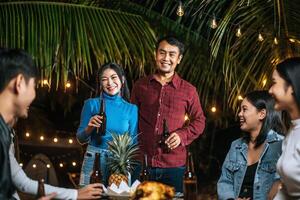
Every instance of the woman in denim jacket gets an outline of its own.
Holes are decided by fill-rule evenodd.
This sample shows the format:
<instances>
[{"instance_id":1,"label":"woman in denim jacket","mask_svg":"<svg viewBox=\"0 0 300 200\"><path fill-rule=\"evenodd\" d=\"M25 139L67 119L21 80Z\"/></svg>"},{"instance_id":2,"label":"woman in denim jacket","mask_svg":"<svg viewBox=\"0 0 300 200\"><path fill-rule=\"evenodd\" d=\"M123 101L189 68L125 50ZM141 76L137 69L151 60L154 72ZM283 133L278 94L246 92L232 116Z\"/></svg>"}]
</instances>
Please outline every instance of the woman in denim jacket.
<instances>
[{"instance_id":1,"label":"woman in denim jacket","mask_svg":"<svg viewBox=\"0 0 300 200\"><path fill-rule=\"evenodd\" d=\"M266 200L269 191L272 185L279 177L276 171L276 163L281 154L281 148L283 137L276 132L284 133L284 127L280 117L280 114L274 111L274 99L269 95L267 91L255 91L246 95L241 104L241 110L238 115L240 120L240 128L246 134L242 137L232 142L231 147L226 157L222 167L222 173L217 185L218 196L220 200L237 199L243 199L247 200L251 199L260 200Z\"/></svg>"}]
</instances>

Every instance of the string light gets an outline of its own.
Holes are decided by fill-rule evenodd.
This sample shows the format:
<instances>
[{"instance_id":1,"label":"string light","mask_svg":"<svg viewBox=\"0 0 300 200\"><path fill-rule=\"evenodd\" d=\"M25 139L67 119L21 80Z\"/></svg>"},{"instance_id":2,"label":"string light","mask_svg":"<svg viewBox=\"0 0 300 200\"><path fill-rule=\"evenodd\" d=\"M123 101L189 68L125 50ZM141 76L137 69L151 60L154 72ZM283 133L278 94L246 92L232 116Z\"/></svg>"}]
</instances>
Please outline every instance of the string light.
<instances>
[{"instance_id":1,"label":"string light","mask_svg":"<svg viewBox=\"0 0 300 200\"><path fill-rule=\"evenodd\" d=\"M214 105L211 109L211 112L215 113L217 110L215 106Z\"/></svg>"},{"instance_id":2,"label":"string light","mask_svg":"<svg viewBox=\"0 0 300 200\"><path fill-rule=\"evenodd\" d=\"M52 140L56 143L59 141L57 140L59 139L55 138Z\"/></svg>"},{"instance_id":3,"label":"string light","mask_svg":"<svg viewBox=\"0 0 300 200\"><path fill-rule=\"evenodd\" d=\"M72 164L75 168L76 164L77 166L76 162L73 161Z\"/></svg>"},{"instance_id":4,"label":"string light","mask_svg":"<svg viewBox=\"0 0 300 200\"><path fill-rule=\"evenodd\" d=\"M71 87L71 83L69 82L67 82L65 86L66 88L70 88Z\"/></svg>"},{"instance_id":5,"label":"string light","mask_svg":"<svg viewBox=\"0 0 300 200\"><path fill-rule=\"evenodd\" d=\"M74 140L70 139L67 141L71 144L74 142L72 141Z\"/></svg>"},{"instance_id":6,"label":"string light","mask_svg":"<svg viewBox=\"0 0 300 200\"><path fill-rule=\"evenodd\" d=\"M19 163L19 166L22 167L23 167L23 163Z\"/></svg>"},{"instance_id":7,"label":"string light","mask_svg":"<svg viewBox=\"0 0 300 200\"><path fill-rule=\"evenodd\" d=\"M30 137L30 133L28 132L26 132L25 135L26 137Z\"/></svg>"},{"instance_id":8,"label":"string light","mask_svg":"<svg viewBox=\"0 0 300 200\"><path fill-rule=\"evenodd\" d=\"M63 165L64 167L63 163L59 163L59 165L62 169Z\"/></svg>"},{"instance_id":9,"label":"string light","mask_svg":"<svg viewBox=\"0 0 300 200\"><path fill-rule=\"evenodd\" d=\"M176 12L176 14L180 17L182 17L184 15L184 11L183 6L181 1L179 1L178 6Z\"/></svg>"},{"instance_id":10,"label":"string light","mask_svg":"<svg viewBox=\"0 0 300 200\"><path fill-rule=\"evenodd\" d=\"M267 79L264 79L262 83L264 88L265 84L266 86L267 80Z\"/></svg>"},{"instance_id":11,"label":"string light","mask_svg":"<svg viewBox=\"0 0 300 200\"><path fill-rule=\"evenodd\" d=\"M236 37L241 37L242 33L241 32L241 28L239 27L236 32Z\"/></svg>"},{"instance_id":12,"label":"string light","mask_svg":"<svg viewBox=\"0 0 300 200\"><path fill-rule=\"evenodd\" d=\"M240 101L244 99L243 98L240 94L238 97L238 101L239 99Z\"/></svg>"},{"instance_id":13,"label":"string light","mask_svg":"<svg viewBox=\"0 0 300 200\"><path fill-rule=\"evenodd\" d=\"M216 29L218 25L217 26L217 22L215 16L214 16L211 21L210 27L213 29Z\"/></svg>"},{"instance_id":14,"label":"string light","mask_svg":"<svg viewBox=\"0 0 300 200\"><path fill-rule=\"evenodd\" d=\"M258 41L262 42L264 39L261 33L259 33L258 37Z\"/></svg>"},{"instance_id":15,"label":"string light","mask_svg":"<svg viewBox=\"0 0 300 200\"><path fill-rule=\"evenodd\" d=\"M48 164L45 166L49 169L50 168L50 164Z\"/></svg>"},{"instance_id":16,"label":"string light","mask_svg":"<svg viewBox=\"0 0 300 200\"><path fill-rule=\"evenodd\" d=\"M44 140L44 136L40 136L40 140L43 141Z\"/></svg>"},{"instance_id":17,"label":"string light","mask_svg":"<svg viewBox=\"0 0 300 200\"><path fill-rule=\"evenodd\" d=\"M32 167L35 168L37 167L36 164L33 164Z\"/></svg>"},{"instance_id":18,"label":"string light","mask_svg":"<svg viewBox=\"0 0 300 200\"><path fill-rule=\"evenodd\" d=\"M290 38L289 41L293 43L295 42L295 39Z\"/></svg>"},{"instance_id":19,"label":"string light","mask_svg":"<svg viewBox=\"0 0 300 200\"><path fill-rule=\"evenodd\" d=\"M276 37L274 37L274 44L277 45L278 45L278 41Z\"/></svg>"},{"instance_id":20,"label":"string light","mask_svg":"<svg viewBox=\"0 0 300 200\"><path fill-rule=\"evenodd\" d=\"M45 85L49 85L49 83L47 79L43 79L45 80L42 80L42 84Z\"/></svg>"}]
</instances>

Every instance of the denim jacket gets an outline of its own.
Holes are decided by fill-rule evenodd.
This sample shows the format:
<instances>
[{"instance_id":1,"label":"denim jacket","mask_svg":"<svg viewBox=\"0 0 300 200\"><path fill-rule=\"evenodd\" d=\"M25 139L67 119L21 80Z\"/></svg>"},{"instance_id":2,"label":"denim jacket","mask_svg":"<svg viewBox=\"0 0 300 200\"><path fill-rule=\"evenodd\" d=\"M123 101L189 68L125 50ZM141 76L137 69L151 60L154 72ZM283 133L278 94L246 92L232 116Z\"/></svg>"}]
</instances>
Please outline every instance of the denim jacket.
<instances>
[{"instance_id":1,"label":"denim jacket","mask_svg":"<svg viewBox=\"0 0 300 200\"><path fill-rule=\"evenodd\" d=\"M230 149L226 157L222 167L222 173L217 185L217 189L219 200L235 199L238 198L246 171L247 167L247 162L248 146L246 142L241 138L240 138L232 142ZM279 179L279 176L276 172L276 164L281 154L282 150L281 148L282 144L283 137L272 130L270 130L267 136L262 153L259 160L255 175L253 188L253 200L266 200L268 192L275 181Z\"/></svg>"}]
</instances>

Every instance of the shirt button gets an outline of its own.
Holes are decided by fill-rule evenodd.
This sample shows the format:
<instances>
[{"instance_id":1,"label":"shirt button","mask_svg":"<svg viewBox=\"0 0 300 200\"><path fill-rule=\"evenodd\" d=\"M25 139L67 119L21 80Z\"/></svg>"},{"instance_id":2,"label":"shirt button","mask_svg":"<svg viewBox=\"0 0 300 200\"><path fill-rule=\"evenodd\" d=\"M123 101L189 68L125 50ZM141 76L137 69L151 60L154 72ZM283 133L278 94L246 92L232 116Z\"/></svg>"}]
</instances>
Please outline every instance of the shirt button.
<instances>
[{"instance_id":1,"label":"shirt button","mask_svg":"<svg viewBox=\"0 0 300 200\"><path fill-rule=\"evenodd\" d=\"M256 189L259 190L260 186L256 186Z\"/></svg>"}]
</instances>

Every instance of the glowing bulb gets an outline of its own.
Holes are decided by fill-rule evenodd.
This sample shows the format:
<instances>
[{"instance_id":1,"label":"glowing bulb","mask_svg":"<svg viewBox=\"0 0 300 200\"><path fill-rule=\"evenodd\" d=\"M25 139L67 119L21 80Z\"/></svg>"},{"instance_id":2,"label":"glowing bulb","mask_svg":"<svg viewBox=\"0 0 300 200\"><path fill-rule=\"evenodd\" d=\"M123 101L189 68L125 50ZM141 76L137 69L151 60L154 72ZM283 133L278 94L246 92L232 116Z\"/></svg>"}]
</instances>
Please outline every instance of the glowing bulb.
<instances>
[{"instance_id":1,"label":"glowing bulb","mask_svg":"<svg viewBox=\"0 0 300 200\"><path fill-rule=\"evenodd\" d=\"M267 79L264 79L262 83L264 88L265 84L266 86L267 80Z\"/></svg>"},{"instance_id":2,"label":"glowing bulb","mask_svg":"<svg viewBox=\"0 0 300 200\"><path fill-rule=\"evenodd\" d=\"M74 173L71 174L72 178L76 178L76 174Z\"/></svg>"},{"instance_id":3,"label":"glowing bulb","mask_svg":"<svg viewBox=\"0 0 300 200\"><path fill-rule=\"evenodd\" d=\"M72 165L75 166L76 166L76 162L72 162Z\"/></svg>"},{"instance_id":4,"label":"glowing bulb","mask_svg":"<svg viewBox=\"0 0 300 200\"><path fill-rule=\"evenodd\" d=\"M59 141L57 140L59 139L55 138L52 140L56 143Z\"/></svg>"},{"instance_id":5,"label":"glowing bulb","mask_svg":"<svg viewBox=\"0 0 300 200\"><path fill-rule=\"evenodd\" d=\"M36 164L33 164L32 167L35 168L37 167Z\"/></svg>"},{"instance_id":6,"label":"glowing bulb","mask_svg":"<svg viewBox=\"0 0 300 200\"><path fill-rule=\"evenodd\" d=\"M214 105L211 109L211 110L213 113L217 111L215 110L217 110L215 106Z\"/></svg>"},{"instance_id":7,"label":"glowing bulb","mask_svg":"<svg viewBox=\"0 0 300 200\"><path fill-rule=\"evenodd\" d=\"M70 138L68 142L71 144L73 143L73 140L71 139Z\"/></svg>"},{"instance_id":8,"label":"glowing bulb","mask_svg":"<svg viewBox=\"0 0 300 200\"><path fill-rule=\"evenodd\" d=\"M50 168L50 164L47 164L46 167L49 168Z\"/></svg>"},{"instance_id":9,"label":"glowing bulb","mask_svg":"<svg viewBox=\"0 0 300 200\"><path fill-rule=\"evenodd\" d=\"M278 41L276 37L274 39L274 44L277 45L278 45Z\"/></svg>"},{"instance_id":10,"label":"glowing bulb","mask_svg":"<svg viewBox=\"0 0 300 200\"><path fill-rule=\"evenodd\" d=\"M41 82L45 85L48 85L49 83L47 79L45 79Z\"/></svg>"},{"instance_id":11,"label":"glowing bulb","mask_svg":"<svg viewBox=\"0 0 300 200\"><path fill-rule=\"evenodd\" d=\"M40 136L40 140L43 141L44 140L44 136Z\"/></svg>"},{"instance_id":12,"label":"glowing bulb","mask_svg":"<svg viewBox=\"0 0 300 200\"><path fill-rule=\"evenodd\" d=\"M262 42L264 39L261 33L259 33L258 37L258 41Z\"/></svg>"},{"instance_id":13,"label":"glowing bulb","mask_svg":"<svg viewBox=\"0 0 300 200\"><path fill-rule=\"evenodd\" d=\"M22 167L23 167L23 163L19 163L19 166Z\"/></svg>"},{"instance_id":14,"label":"glowing bulb","mask_svg":"<svg viewBox=\"0 0 300 200\"><path fill-rule=\"evenodd\" d=\"M218 25L217 24L216 18L214 17L211 21L210 27L213 29L216 29Z\"/></svg>"},{"instance_id":15,"label":"glowing bulb","mask_svg":"<svg viewBox=\"0 0 300 200\"><path fill-rule=\"evenodd\" d=\"M182 3L180 0L179 3L176 13L176 14L181 17L184 15L184 10L182 4Z\"/></svg>"},{"instance_id":16,"label":"glowing bulb","mask_svg":"<svg viewBox=\"0 0 300 200\"><path fill-rule=\"evenodd\" d=\"M238 100L243 100L243 98L240 94L238 97Z\"/></svg>"},{"instance_id":17,"label":"glowing bulb","mask_svg":"<svg viewBox=\"0 0 300 200\"><path fill-rule=\"evenodd\" d=\"M295 39L290 38L289 41L293 43L295 42Z\"/></svg>"},{"instance_id":18,"label":"glowing bulb","mask_svg":"<svg viewBox=\"0 0 300 200\"><path fill-rule=\"evenodd\" d=\"M242 33L241 32L241 28L239 27L236 32L236 37L241 37Z\"/></svg>"},{"instance_id":19,"label":"glowing bulb","mask_svg":"<svg viewBox=\"0 0 300 200\"><path fill-rule=\"evenodd\" d=\"M64 166L63 163L61 163L58 165L62 168Z\"/></svg>"},{"instance_id":20,"label":"glowing bulb","mask_svg":"<svg viewBox=\"0 0 300 200\"><path fill-rule=\"evenodd\" d=\"M70 88L71 87L71 83L69 82L67 82L65 86L67 87L65 88Z\"/></svg>"},{"instance_id":21,"label":"glowing bulb","mask_svg":"<svg viewBox=\"0 0 300 200\"><path fill-rule=\"evenodd\" d=\"M25 135L26 137L30 137L30 133L28 132L26 132Z\"/></svg>"}]
</instances>

